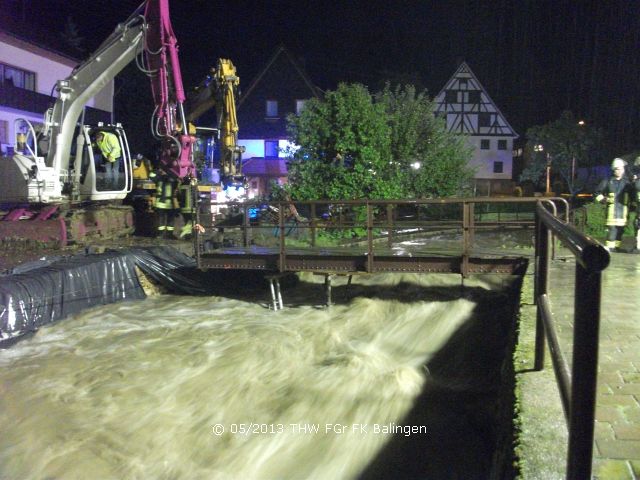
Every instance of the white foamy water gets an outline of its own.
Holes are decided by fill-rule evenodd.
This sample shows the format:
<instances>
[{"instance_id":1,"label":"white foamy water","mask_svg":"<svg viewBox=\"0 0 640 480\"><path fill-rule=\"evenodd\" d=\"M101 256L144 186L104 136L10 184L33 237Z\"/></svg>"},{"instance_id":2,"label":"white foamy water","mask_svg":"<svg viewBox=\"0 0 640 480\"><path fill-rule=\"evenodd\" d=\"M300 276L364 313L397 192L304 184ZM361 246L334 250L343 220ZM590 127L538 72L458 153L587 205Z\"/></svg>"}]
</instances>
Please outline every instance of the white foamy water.
<instances>
[{"instance_id":1,"label":"white foamy water","mask_svg":"<svg viewBox=\"0 0 640 480\"><path fill-rule=\"evenodd\" d=\"M285 309L275 313L257 302L217 297L162 296L97 308L43 329L38 334L0 353L0 478L17 479L299 479L329 479L356 478L391 438L390 430L398 427L431 377L425 365L469 319L476 303L460 295L458 276L392 275L357 278L348 289L343 278L334 281L337 305L328 310L312 305L323 300L322 286L307 283L284 293ZM473 283L478 291L493 288L486 280ZM426 286L441 288L438 300Z\"/></svg>"}]
</instances>

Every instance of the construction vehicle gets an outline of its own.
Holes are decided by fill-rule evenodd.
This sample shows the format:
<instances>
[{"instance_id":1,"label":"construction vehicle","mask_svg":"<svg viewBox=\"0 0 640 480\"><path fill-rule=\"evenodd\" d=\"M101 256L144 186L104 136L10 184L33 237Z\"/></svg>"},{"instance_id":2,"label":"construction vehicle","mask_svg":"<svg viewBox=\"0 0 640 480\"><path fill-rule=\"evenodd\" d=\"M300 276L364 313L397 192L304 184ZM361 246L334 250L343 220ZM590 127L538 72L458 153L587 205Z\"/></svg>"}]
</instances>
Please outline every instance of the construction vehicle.
<instances>
[{"instance_id":1,"label":"construction vehicle","mask_svg":"<svg viewBox=\"0 0 640 480\"><path fill-rule=\"evenodd\" d=\"M197 127L196 133L200 140L198 144L201 153L208 159L207 150L211 152L211 146L216 145L219 155L219 180L223 187L244 187L245 179L242 173L242 158L245 148L238 145L238 136L239 128L236 112L236 99L238 95L239 79L236 73L236 68L229 59L219 59L217 65L189 97L188 102L189 106L187 120L193 124L206 112L215 107L217 120L217 128ZM212 144L211 140L212 134L216 136ZM212 164L207 167L212 169Z\"/></svg>"},{"instance_id":2,"label":"construction vehicle","mask_svg":"<svg viewBox=\"0 0 640 480\"><path fill-rule=\"evenodd\" d=\"M46 111L43 130L37 139L35 128L26 119L17 120L27 125L27 137L20 142L11 162L0 172L0 204L12 207L0 223L0 238L23 238L42 241L54 240L63 245L69 242L81 242L85 237L108 236L115 232L131 232L133 228L133 210L129 207L113 205L127 196L132 190L132 160L126 134L121 125L77 125L86 103L134 59L141 70L149 76L155 108L151 122L151 134L160 141L159 166L167 173L182 180L195 175L192 153L195 138L189 134L183 105L185 98L178 58L177 42L170 22L168 0L146 0L124 23L120 24L90 57L74 69L70 76L56 83L57 98L53 107ZM98 130L116 135L121 152L122 171L116 185L102 183L92 140Z\"/></svg>"}]
</instances>

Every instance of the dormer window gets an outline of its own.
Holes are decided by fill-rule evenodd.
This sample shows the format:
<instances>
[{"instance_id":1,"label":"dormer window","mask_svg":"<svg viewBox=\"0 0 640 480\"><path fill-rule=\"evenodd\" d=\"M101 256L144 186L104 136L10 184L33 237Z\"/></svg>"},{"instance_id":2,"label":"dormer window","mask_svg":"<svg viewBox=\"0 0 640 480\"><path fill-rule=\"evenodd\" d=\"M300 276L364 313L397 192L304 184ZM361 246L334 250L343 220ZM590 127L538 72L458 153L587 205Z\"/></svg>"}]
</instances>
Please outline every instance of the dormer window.
<instances>
[{"instance_id":1,"label":"dormer window","mask_svg":"<svg viewBox=\"0 0 640 480\"><path fill-rule=\"evenodd\" d=\"M278 117L278 102L275 100L267 100L266 103L266 117L270 118L274 118Z\"/></svg>"}]
</instances>

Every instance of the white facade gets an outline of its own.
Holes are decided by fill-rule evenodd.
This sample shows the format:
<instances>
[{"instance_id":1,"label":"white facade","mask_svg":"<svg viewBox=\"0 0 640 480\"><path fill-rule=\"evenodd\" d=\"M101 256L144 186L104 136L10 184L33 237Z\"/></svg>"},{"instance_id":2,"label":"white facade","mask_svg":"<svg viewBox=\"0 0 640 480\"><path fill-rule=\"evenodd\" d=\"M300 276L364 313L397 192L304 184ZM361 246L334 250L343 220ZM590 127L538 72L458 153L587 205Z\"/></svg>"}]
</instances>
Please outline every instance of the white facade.
<instances>
[{"instance_id":1,"label":"white facade","mask_svg":"<svg viewBox=\"0 0 640 480\"><path fill-rule=\"evenodd\" d=\"M473 73L467 64L463 62L434 100L435 106L435 113L439 116L446 118L446 124L449 131L465 135L468 143L473 147L473 157L470 163L475 170L475 178L489 180L512 180L513 162L513 140L518 136Z\"/></svg>"},{"instance_id":2,"label":"white facade","mask_svg":"<svg viewBox=\"0 0 640 480\"><path fill-rule=\"evenodd\" d=\"M68 77L78 62L69 58L37 46L0 31L0 64L34 74L35 78L33 91L45 95L52 95L57 81ZM6 148L15 144L16 133L14 129L14 121L19 118L24 118L35 124L42 124L45 111L35 112L13 108L0 104L0 144L2 151L6 153ZM113 112L113 104L114 84L111 80L106 87L86 104L88 106L109 112Z\"/></svg>"},{"instance_id":3,"label":"white facade","mask_svg":"<svg viewBox=\"0 0 640 480\"><path fill-rule=\"evenodd\" d=\"M245 152L242 157L246 159L256 157L267 157L266 146L266 142L273 141L278 143L277 148L277 158L286 158L287 156L285 153L287 149L295 150L299 147L284 139L265 140L263 139L238 139L238 145L245 147Z\"/></svg>"}]
</instances>

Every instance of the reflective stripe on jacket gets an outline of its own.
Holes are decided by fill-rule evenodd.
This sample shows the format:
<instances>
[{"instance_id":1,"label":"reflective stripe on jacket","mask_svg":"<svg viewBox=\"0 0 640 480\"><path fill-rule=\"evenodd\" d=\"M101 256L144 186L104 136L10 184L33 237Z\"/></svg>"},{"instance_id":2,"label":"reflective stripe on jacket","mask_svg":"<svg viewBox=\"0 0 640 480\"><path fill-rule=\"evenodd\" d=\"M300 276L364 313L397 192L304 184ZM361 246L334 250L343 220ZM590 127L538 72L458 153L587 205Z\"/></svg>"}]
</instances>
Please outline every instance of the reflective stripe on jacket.
<instances>
[{"instance_id":1,"label":"reflective stripe on jacket","mask_svg":"<svg viewBox=\"0 0 640 480\"><path fill-rule=\"evenodd\" d=\"M178 181L164 177L159 177L156 182L156 195L154 205L155 208L160 209L174 209L174 191Z\"/></svg>"},{"instance_id":2,"label":"reflective stripe on jacket","mask_svg":"<svg viewBox=\"0 0 640 480\"><path fill-rule=\"evenodd\" d=\"M193 205L191 188L191 184L180 184L178 192L178 197L180 208L181 213L191 213L193 209Z\"/></svg>"},{"instance_id":3,"label":"reflective stripe on jacket","mask_svg":"<svg viewBox=\"0 0 640 480\"><path fill-rule=\"evenodd\" d=\"M607 208L606 226L625 226L627 221L628 211L631 202L634 197L634 188L627 178L616 179L615 176L602 181L596 191L596 201L601 201L606 198Z\"/></svg>"}]
</instances>

